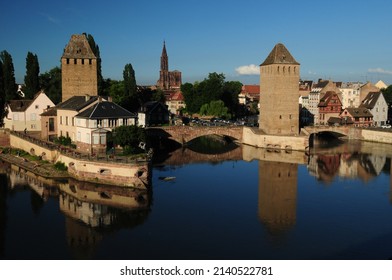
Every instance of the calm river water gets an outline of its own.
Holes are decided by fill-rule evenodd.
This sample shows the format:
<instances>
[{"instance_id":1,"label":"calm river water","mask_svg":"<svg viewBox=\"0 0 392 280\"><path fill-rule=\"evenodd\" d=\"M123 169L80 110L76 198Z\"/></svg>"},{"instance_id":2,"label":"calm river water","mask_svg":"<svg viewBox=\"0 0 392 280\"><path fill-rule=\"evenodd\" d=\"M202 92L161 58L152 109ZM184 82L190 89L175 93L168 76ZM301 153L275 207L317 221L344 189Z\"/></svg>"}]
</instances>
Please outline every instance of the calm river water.
<instances>
[{"instance_id":1,"label":"calm river water","mask_svg":"<svg viewBox=\"0 0 392 280\"><path fill-rule=\"evenodd\" d=\"M328 149L317 146L308 157L302 153L288 153L243 147L218 155L196 153L189 149L175 151L163 161L153 167L151 192L94 185L72 181L66 182L47 181L28 176L14 166L2 162L0 180L0 258L21 260L30 259L300 259L392 259L392 195L391 162L392 146L366 143L350 142Z\"/></svg>"}]
</instances>

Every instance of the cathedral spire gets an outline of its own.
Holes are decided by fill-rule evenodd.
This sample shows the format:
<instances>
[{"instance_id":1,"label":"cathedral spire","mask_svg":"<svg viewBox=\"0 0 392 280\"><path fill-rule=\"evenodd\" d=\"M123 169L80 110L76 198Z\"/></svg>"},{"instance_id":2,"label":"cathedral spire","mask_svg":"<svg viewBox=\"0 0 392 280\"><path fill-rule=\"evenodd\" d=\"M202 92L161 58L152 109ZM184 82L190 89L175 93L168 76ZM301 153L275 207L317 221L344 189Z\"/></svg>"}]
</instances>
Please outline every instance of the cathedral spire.
<instances>
[{"instance_id":1,"label":"cathedral spire","mask_svg":"<svg viewBox=\"0 0 392 280\"><path fill-rule=\"evenodd\" d=\"M167 71L169 70L168 65L168 58L166 49L165 40L163 43L163 46L161 58L161 71Z\"/></svg>"}]
</instances>

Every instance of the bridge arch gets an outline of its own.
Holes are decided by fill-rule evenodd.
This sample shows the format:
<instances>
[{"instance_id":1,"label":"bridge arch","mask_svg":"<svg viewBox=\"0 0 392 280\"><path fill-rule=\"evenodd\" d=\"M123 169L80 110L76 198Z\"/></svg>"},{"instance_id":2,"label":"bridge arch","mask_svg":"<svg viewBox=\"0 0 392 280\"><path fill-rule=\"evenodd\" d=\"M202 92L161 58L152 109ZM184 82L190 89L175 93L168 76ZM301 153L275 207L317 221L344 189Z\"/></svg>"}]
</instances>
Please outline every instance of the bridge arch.
<instances>
[{"instance_id":1,"label":"bridge arch","mask_svg":"<svg viewBox=\"0 0 392 280\"><path fill-rule=\"evenodd\" d=\"M242 143L243 128L234 126L210 127L183 126L169 126L167 127L153 127L147 128L147 135L154 137L159 137L163 139L167 139L175 141L182 145L183 145L201 136L214 135L229 137L231 139L237 142Z\"/></svg>"}]
</instances>

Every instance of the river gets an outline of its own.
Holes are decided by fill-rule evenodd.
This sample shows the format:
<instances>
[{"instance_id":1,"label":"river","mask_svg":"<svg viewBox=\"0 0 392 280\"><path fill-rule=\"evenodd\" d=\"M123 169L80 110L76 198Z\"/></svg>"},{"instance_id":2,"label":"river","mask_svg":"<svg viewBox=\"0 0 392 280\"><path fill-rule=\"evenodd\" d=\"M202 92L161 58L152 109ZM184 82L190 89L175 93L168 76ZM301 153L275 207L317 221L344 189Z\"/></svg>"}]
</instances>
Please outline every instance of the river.
<instances>
[{"instance_id":1,"label":"river","mask_svg":"<svg viewBox=\"0 0 392 280\"><path fill-rule=\"evenodd\" d=\"M57 182L28 175L18 168L3 162L0 169L0 258L12 260L37 259L214 259L292 259L296 260L319 259L392 259L392 193L391 162L392 146L357 142L346 142L333 147L315 146L308 155L297 152L268 151L245 146L215 154L197 152L190 149L177 150L163 158L153 166L151 190L145 191L104 186L72 181Z\"/></svg>"}]
</instances>

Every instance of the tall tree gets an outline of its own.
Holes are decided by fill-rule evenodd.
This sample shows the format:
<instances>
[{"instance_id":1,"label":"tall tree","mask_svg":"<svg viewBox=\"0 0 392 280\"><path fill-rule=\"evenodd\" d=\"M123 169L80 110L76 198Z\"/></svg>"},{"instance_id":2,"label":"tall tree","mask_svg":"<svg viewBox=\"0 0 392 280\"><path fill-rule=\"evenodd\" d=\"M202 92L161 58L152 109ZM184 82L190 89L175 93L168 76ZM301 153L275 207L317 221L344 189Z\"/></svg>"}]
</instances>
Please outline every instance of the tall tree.
<instances>
[{"instance_id":1,"label":"tall tree","mask_svg":"<svg viewBox=\"0 0 392 280\"><path fill-rule=\"evenodd\" d=\"M28 52L26 59L26 74L24 80L25 84L24 88L25 98L28 99L33 99L34 95L40 90L39 77L39 72L40 72L38 59L37 55L30 52Z\"/></svg>"},{"instance_id":2,"label":"tall tree","mask_svg":"<svg viewBox=\"0 0 392 280\"><path fill-rule=\"evenodd\" d=\"M122 101L122 105L120 102L120 105L132 112L133 112L137 111L140 106L137 93L137 86L135 76L135 72L131 64L130 63L125 65L123 73L124 91L124 97Z\"/></svg>"},{"instance_id":3,"label":"tall tree","mask_svg":"<svg viewBox=\"0 0 392 280\"><path fill-rule=\"evenodd\" d=\"M0 61L0 127L4 125L3 121L5 114L5 94L3 78L3 66L1 58Z\"/></svg>"},{"instance_id":4,"label":"tall tree","mask_svg":"<svg viewBox=\"0 0 392 280\"><path fill-rule=\"evenodd\" d=\"M101 60L99 47L96 43L93 36L90 34L88 34L84 33L89 43L90 47L92 50L97 59L97 77L98 91L98 95L104 95L104 81L102 75L101 64Z\"/></svg>"},{"instance_id":5,"label":"tall tree","mask_svg":"<svg viewBox=\"0 0 392 280\"><path fill-rule=\"evenodd\" d=\"M58 66L44 73L39 76L41 88L43 89L47 96L51 99L53 103L58 104L61 100L62 85L61 76L61 70Z\"/></svg>"},{"instance_id":6,"label":"tall tree","mask_svg":"<svg viewBox=\"0 0 392 280\"><path fill-rule=\"evenodd\" d=\"M5 50L3 50L0 54L0 59L2 63L3 77L4 88L5 98L5 102L7 102L14 99L19 99L20 97L17 93L17 85L15 79L14 71L14 67L11 55Z\"/></svg>"}]
</instances>

